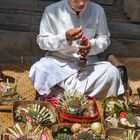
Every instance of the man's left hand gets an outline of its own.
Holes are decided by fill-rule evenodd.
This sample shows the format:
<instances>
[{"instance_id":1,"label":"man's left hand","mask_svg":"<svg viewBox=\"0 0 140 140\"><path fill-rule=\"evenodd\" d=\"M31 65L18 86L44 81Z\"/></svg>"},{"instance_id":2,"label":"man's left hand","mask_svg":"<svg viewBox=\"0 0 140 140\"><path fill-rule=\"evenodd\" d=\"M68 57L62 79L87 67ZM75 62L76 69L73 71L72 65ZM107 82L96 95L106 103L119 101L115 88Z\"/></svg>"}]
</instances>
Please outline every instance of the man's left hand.
<instances>
[{"instance_id":1,"label":"man's left hand","mask_svg":"<svg viewBox=\"0 0 140 140\"><path fill-rule=\"evenodd\" d=\"M79 46L79 49L78 54L80 54L83 59L86 58L90 51L91 47L91 45L89 41L88 40L88 44L85 46Z\"/></svg>"}]
</instances>

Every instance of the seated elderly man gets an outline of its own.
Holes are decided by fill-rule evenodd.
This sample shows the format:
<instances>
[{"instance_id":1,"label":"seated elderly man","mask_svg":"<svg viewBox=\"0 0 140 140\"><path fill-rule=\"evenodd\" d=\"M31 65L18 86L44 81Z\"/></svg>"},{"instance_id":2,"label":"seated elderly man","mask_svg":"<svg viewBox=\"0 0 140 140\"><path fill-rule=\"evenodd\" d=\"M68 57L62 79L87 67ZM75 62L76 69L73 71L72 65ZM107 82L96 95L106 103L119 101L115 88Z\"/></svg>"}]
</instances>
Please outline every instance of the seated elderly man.
<instances>
[{"instance_id":1,"label":"seated elderly man","mask_svg":"<svg viewBox=\"0 0 140 140\"><path fill-rule=\"evenodd\" d=\"M88 0L62 0L47 7L44 12L41 22L40 27L40 32L37 39L38 44L41 49L46 51L46 54L44 58L42 58L32 66L30 72L29 77L32 81L33 85L38 92L40 96L49 97L54 86L58 85L65 90L77 90L84 94L90 96L94 96L98 99L102 99L108 96L116 96L124 93L124 88L121 81L118 69L110 63L103 61L99 61L97 55L107 49L110 44L110 35L107 24L105 13L102 7L95 3ZM81 44L81 38L85 35L86 44Z\"/></svg>"}]
</instances>

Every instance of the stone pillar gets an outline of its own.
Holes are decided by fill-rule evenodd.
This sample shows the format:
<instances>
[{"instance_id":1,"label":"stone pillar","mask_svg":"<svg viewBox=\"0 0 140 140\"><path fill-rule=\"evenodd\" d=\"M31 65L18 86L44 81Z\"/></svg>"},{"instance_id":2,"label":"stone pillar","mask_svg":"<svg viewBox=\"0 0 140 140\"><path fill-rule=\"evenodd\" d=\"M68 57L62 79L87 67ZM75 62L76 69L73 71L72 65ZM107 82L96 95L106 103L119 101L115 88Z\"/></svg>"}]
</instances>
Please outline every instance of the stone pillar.
<instances>
[{"instance_id":1,"label":"stone pillar","mask_svg":"<svg viewBox=\"0 0 140 140\"><path fill-rule=\"evenodd\" d=\"M124 11L127 15L128 11L128 0L124 0Z\"/></svg>"},{"instance_id":2,"label":"stone pillar","mask_svg":"<svg viewBox=\"0 0 140 140\"><path fill-rule=\"evenodd\" d=\"M140 22L140 0L124 0L124 11L130 19L130 21L135 22Z\"/></svg>"},{"instance_id":3,"label":"stone pillar","mask_svg":"<svg viewBox=\"0 0 140 140\"><path fill-rule=\"evenodd\" d=\"M130 15L130 20L134 22L140 22L140 0L132 0L134 1L130 0L129 0L130 2L129 1L130 5L129 7L133 6L132 7L132 9L131 7L132 11Z\"/></svg>"}]
</instances>

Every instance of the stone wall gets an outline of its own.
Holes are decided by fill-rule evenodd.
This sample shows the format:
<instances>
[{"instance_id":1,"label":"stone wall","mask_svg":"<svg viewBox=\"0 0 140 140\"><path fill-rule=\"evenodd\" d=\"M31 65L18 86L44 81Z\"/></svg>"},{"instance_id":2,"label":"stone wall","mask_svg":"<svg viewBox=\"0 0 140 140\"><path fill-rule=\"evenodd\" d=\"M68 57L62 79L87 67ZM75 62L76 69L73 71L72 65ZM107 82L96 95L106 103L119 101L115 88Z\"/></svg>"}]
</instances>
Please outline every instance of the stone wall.
<instances>
[{"instance_id":1,"label":"stone wall","mask_svg":"<svg viewBox=\"0 0 140 140\"><path fill-rule=\"evenodd\" d=\"M44 55L45 52L39 49L36 42L36 37L38 33L39 25L43 11L44 11L45 7L52 3L58 1L56 0L0 0L0 55L0 61L3 62L18 62L24 59L24 61L34 62ZM121 6L122 8L122 1L118 0L95 0L104 7L106 12L110 31L111 33L111 37L112 43L110 47L109 46L109 50L117 55L117 56L122 57L139 57L140 55L140 25L138 24L131 23L123 12Z\"/></svg>"},{"instance_id":2,"label":"stone wall","mask_svg":"<svg viewBox=\"0 0 140 140\"><path fill-rule=\"evenodd\" d=\"M128 17L129 17L132 22L136 22L140 23L140 0L124 0L124 11Z\"/></svg>"}]
</instances>

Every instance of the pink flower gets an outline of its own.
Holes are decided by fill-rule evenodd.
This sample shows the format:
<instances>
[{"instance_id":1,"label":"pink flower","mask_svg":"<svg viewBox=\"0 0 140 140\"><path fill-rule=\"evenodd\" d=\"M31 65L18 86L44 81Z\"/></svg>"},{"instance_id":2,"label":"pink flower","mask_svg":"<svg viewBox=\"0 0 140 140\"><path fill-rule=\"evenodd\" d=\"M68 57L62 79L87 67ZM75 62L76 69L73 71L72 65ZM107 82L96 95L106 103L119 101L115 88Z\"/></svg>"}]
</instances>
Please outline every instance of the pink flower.
<instances>
[{"instance_id":1,"label":"pink flower","mask_svg":"<svg viewBox=\"0 0 140 140\"><path fill-rule=\"evenodd\" d=\"M86 36L83 36L80 41L80 45L86 46L88 42L88 40Z\"/></svg>"},{"instance_id":2,"label":"pink flower","mask_svg":"<svg viewBox=\"0 0 140 140\"><path fill-rule=\"evenodd\" d=\"M83 36L81 40L83 42L87 42L88 38L87 40L86 36Z\"/></svg>"},{"instance_id":3,"label":"pink flower","mask_svg":"<svg viewBox=\"0 0 140 140\"><path fill-rule=\"evenodd\" d=\"M47 140L45 135L43 134L42 133L41 140Z\"/></svg>"},{"instance_id":4,"label":"pink flower","mask_svg":"<svg viewBox=\"0 0 140 140\"><path fill-rule=\"evenodd\" d=\"M1 86L0 87L0 91L1 91L6 87Z\"/></svg>"},{"instance_id":5,"label":"pink flower","mask_svg":"<svg viewBox=\"0 0 140 140\"><path fill-rule=\"evenodd\" d=\"M26 119L28 122L32 122L32 118L31 118L27 116L26 115Z\"/></svg>"},{"instance_id":6,"label":"pink flower","mask_svg":"<svg viewBox=\"0 0 140 140\"><path fill-rule=\"evenodd\" d=\"M0 86L0 92L7 92L7 90L6 86Z\"/></svg>"},{"instance_id":7,"label":"pink flower","mask_svg":"<svg viewBox=\"0 0 140 140\"><path fill-rule=\"evenodd\" d=\"M86 132L87 130L87 128L82 127L81 130L82 132Z\"/></svg>"}]
</instances>

